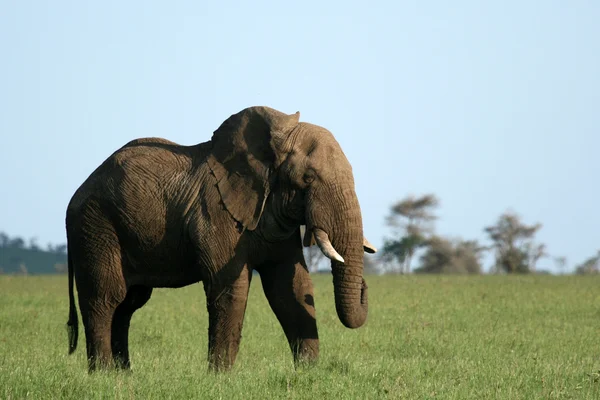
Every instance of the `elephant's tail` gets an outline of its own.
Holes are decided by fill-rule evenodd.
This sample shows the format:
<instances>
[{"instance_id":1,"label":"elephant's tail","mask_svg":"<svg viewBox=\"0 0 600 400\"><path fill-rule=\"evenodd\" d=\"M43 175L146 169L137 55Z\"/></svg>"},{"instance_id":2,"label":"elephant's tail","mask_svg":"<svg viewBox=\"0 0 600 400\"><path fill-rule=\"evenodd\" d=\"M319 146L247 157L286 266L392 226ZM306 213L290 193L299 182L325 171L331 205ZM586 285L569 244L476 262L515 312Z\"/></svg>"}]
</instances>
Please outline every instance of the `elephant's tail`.
<instances>
[{"instance_id":1,"label":"elephant's tail","mask_svg":"<svg viewBox=\"0 0 600 400\"><path fill-rule=\"evenodd\" d=\"M69 345L69 354L71 354L75 351L77 347L78 335L78 318L74 295L74 274L72 261L71 256L71 251L68 250L68 279L69 301L69 316L67 324L68 335Z\"/></svg>"}]
</instances>

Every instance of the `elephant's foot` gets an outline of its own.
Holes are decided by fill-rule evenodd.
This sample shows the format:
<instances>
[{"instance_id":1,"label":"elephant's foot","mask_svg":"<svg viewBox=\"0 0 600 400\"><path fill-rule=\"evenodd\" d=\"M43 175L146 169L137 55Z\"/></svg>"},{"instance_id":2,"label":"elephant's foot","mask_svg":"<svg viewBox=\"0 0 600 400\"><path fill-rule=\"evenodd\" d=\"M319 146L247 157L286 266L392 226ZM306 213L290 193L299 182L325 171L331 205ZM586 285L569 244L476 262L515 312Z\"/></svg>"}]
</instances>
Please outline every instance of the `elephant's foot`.
<instances>
[{"instance_id":1,"label":"elephant's foot","mask_svg":"<svg viewBox=\"0 0 600 400\"><path fill-rule=\"evenodd\" d=\"M112 356L109 358L100 356L99 358L95 356L88 359L88 374L92 374L96 372L107 371L111 371L115 369L115 365L113 361Z\"/></svg>"},{"instance_id":2,"label":"elephant's foot","mask_svg":"<svg viewBox=\"0 0 600 400\"><path fill-rule=\"evenodd\" d=\"M209 359L209 366L208 364L209 371L216 373L227 372L231 370L234 364L234 360L232 360L228 357L222 357L211 356Z\"/></svg>"},{"instance_id":3,"label":"elephant's foot","mask_svg":"<svg viewBox=\"0 0 600 400\"><path fill-rule=\"evenodd\" d=\"M294 359L294 364L296 369L315 365L317 363L319 354L319 339L301 339L292 344L290 344L292 351Z\"/></svg>"},{"instance_id":4,"label":"elephant's foot","mask_svg":"<svg viewBox=\"0 0 600 400\"><path fill-rule=\"evenodd\" d=\"M129 371L131 370L131 366L130 361L128 356L124 356L123 354L116 354L114 357L114 364L116 369L124 371Z\"/></svg>"}]
</instances>

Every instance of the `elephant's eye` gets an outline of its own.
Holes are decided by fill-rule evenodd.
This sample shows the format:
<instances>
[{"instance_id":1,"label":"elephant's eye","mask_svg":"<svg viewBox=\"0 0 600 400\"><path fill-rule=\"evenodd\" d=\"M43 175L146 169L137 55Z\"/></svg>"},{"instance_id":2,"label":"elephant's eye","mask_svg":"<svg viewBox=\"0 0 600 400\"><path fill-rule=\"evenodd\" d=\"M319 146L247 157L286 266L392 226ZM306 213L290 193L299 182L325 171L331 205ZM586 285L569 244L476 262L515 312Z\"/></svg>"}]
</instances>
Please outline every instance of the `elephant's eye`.
<instances>
[{"instance_id":1,"label":"elephant's eye","mask_svg":"<svg viewBox=\"0 0 600 400\"><path fill-rule=\"evenodd\" d=\"M308 184L312 183L315 179L316 176L314 171L310 170L306 172L305 172L303 176L303 181L307 184Z\"/></svg>"}]
</instances>

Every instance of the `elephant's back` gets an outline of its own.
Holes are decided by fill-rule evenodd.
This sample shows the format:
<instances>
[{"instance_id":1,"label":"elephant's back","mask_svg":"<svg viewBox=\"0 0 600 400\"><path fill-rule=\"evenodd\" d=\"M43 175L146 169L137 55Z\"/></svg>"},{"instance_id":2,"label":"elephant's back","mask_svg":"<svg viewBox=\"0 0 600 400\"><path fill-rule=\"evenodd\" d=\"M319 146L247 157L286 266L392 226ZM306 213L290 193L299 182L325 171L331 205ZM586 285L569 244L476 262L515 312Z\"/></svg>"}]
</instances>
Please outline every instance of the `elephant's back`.
<instances>
[{"instance_id":1,"label":"elephant's back","mask_svg":"<svg viewBox=\"0 0 600 400\"><path fill-rule=\"evenodd\" d=\"M182 147L176 143L166 139L158 137L148 137L146 138L140 138L134 139L124 145L121 149L138 146L156 146L160 147L162 145L166 147Z\"/></svg>"},{"instance_id":2,"label":"elephant's back","mask_svg":"<svg viewBox=\"0 0 600 400\"><path fill-rule=\"evenodd\" d=\"M68 206L67 215L78 213L92 199L106 207L130 210L139 208L143 209L150 204L160 205L170 193L174 192L178 182L188 174L192 167L192 159L189 148L161 138L141 138L129 142L109 156L83 183L74 194Z\"/></svg>"}]
</instances>

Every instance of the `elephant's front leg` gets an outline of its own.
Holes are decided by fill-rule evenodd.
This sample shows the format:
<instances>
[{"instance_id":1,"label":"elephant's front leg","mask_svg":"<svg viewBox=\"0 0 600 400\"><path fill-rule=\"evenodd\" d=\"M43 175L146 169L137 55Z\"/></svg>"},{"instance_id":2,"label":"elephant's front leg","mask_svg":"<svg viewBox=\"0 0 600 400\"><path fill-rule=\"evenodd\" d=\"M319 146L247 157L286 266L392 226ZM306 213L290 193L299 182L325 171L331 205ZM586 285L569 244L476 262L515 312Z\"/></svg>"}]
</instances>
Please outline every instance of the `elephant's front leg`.
<instances>
[{"instance_id":1,"label":"elephant's front leg","mask_svg":"<svg viewBox=\"0 0 600 400\"><path fill-rule=\"evenodd\" d=\"M300 362L313 362L317 360L319 351L319 344L314 301L313 285L308 272L301 249L296 248L291 250L295 256L285 262L264 264L259 270L264 291L270 305L281 325L288 340L296 365Z\"/></svg>"},{"instance_id":2,"label":"elephant's front leg","mask_svg":"<svg viewBox=\"0 0 600 400\"><path fill-rule=\"evenodd\" d=\"M251 269L244 265L238 275L213 282L204 284L207 297L207 307L209 315L209 343L208 354L209 368L216 371L227 370L233 366L239 349L241 334L251 278Z\"/></svg>"}]
</instances>

